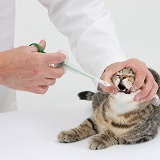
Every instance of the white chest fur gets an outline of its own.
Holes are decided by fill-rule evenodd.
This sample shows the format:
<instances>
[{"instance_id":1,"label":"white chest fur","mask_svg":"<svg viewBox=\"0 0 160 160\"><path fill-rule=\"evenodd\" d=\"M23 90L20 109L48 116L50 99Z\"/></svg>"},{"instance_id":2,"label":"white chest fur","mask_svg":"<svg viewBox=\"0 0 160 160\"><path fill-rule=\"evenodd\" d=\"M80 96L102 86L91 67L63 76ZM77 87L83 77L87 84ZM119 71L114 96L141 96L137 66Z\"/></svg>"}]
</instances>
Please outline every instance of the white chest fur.
<instances>
[{"instance_id":1,"label":"white chest fur","mask_svg":"<svg viewBox=\"0 0 160 160\"><path fill-rule=\"evenodd\" d=\"M122 114L133 110L139 107L139 102L135 101L134 100L135 95L139 92L141 91L139 90L135 92L130 94L125 94L122 92L118 92L115 96L114 94L110 94L110 98L109 103L112 110L114 111L118 114Z\"/></svg>"}]
</instances>

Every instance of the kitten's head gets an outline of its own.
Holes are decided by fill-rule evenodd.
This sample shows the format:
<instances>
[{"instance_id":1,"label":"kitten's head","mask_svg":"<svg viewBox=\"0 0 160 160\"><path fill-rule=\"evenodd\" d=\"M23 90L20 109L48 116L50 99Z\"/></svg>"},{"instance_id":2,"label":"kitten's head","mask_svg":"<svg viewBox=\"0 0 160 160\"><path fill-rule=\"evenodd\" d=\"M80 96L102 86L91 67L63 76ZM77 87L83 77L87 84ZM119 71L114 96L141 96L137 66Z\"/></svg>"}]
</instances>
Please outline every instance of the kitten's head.
<instances>
[{"instance_id":1,"label":"kitten's head","mask_svg":"<svg viewBox=\"0 0 160 160\"><path fill-rule=\"evenodd\" d=\"M126 94L130 94L130 90L135 79L135 75L133 71L129 68L125 68L123 69L118 72L113 76L112 80L114 84L119 90L119 92L124 92Z\"/></svg>"},{"instance_id":2,"label":"kitten's head","mask_svg":"<svg viewBox=\"0 0 160 160\"><path fill-rule=\"evenodd\" d=\"M130 111L140 107L140 105L142 109L143 108L149 105L149 104L153 104L155 106L159 106L160 104L160 100L158 95L156 94L154 98L151 100L143 103L137 102L139 101L134 101L134 99L135 95L141 91L141 88L136 91L131 93L131 91L130 90L135 80L135 75L133 71L129 68L124 68L126 69L123 69L118 72L113 76L112 80L115 86L118 88L119 92L119 93L115 95L116 94L109 94L111 95L110 98L111 102L117 103L117 101L120 105L120 108L118 104L118 108L113 108L118 111L119 109L119 113ZM123 107L121 105L121 104L123 101ZM112 103L113 106L117 106L116 105ZM129 101L130 105L129 106L128 103ZM132 102L134 103L131 104L131 102ZM124 104L128 104L127 105L124 105ZM123 108L122 111L121 108ZM145 86L145 81L144 84Z\"/></svg>"}]
</instances>

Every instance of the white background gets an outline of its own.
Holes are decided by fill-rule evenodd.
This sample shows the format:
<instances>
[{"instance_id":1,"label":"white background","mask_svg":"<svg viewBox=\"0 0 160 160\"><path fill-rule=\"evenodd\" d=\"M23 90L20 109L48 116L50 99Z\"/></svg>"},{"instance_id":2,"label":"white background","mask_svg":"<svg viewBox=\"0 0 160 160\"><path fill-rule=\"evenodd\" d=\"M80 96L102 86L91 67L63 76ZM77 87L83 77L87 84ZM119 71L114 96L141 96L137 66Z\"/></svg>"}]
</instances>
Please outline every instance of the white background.
<instances>
[{"instance_id":1,"label":"white background","mask_svg":"<svg viewBox=\"0 0 160 160\"><path fill-rule=\"evenodd\" d=\"M133 57L138 58L146 63L150 67L155 68L160 74L160 69L159 65L160 61L160 1L158 0L104 0L106 8L112 13L112 18L116 26L117 30L118 37L123 49L129 59ZM15 47L22 45L28 45L33 42L38 42L42 39L45 39L47 42L46 52L55 52L59 50L65 50L69 55L69 61L77 65L73 57L68 44L67 38L57 31L53 24L50 21L47 14L47 10L36 0L17 0L16 9L16 16L15 39ZM78 102L79 100L77 96L77 93L83 90L96 90L94 84L89 80L85 78L75 74L67 72L62 78L57 81L56 85L50 88L45 95L35 95L35 94L18 91L17 94L17 99L20 110L35 108L40 107L46 107L49 105L58 105Z\"/></svg>"},{"instance_id":2,"label":"white background","mask_svg":"<svg viewBox=\"0 0 160 160\"><path fill-rule=\"evenodd\" d=\"M92 138L90 137L82 140L78 142L72 143L58 143L57 136L60 131L69 129L74 127L83 122L86 118L90 116L91 110L90 105L85 102L80 102L82 103L63 105L65 106L50 106L44 109L28 110L21 111L17 112L13 112L1 113L0 120L1 135L0 138L0 160L160 160L160 155L159 151L160 147L160 131L156 138L148 142L134 145L117 145L109 147L110 148L94 151L89 148L88 141Z\"/></svg>"}]
</instances>

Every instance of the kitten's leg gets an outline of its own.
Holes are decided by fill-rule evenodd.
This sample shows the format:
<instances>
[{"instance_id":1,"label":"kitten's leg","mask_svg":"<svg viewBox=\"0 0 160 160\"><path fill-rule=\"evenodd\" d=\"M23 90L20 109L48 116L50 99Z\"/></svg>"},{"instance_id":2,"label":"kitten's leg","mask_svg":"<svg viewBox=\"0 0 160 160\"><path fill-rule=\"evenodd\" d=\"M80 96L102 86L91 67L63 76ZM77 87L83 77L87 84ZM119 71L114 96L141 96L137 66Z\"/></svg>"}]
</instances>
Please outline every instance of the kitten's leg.
<instances>
[{"instance_id":1,"label":"kitten's leg","mask_svg":"<svg viewBox=\"0 0 160 160\"><path fill-rule=\"evenodd\" d=\"M92 103L93 112L94 111L102 104L105 99L106 101L107 96L108 98L108 93L98 92L94 95L94 97Z\"/></svg>"},{"instance_id":2,"label":"kitten's leg","mask_svg":"<svg viewBox=\"0 0 160 160\"><path fill-rule=\"evenodd\" d=\"M124 137L119 138L119 144L132 144L143 143L153 139L154 138L155 138L158 132L158 130L154 130L150 129L150 134L149 132L143 135L142 133L134 132L131 133L127 135L122 136Z\"/></svg>"},{"instance_id":3,"label":"kitten's leg","mask_svg":"<svg viewBox=\"0 0 160 160\"><path fill-rule=\"evenodd\" d=\"M81 140L92 135L97 133L98 132L97 127L95 123L92 118L89 118L87 119L76 128L74 128L70 130L60 132L58 136L59 141L65 143L69 143Z\"/></svg>"},{"instance_id":4,"label":"kitten's leg","mask_svg":"<svg viewBox=\"0 0 160 160\"><path fill-rule=\"evenodd\" d=\"M110 146L119 144L118 140L116 138L112 132L111 131L107 131L104 133L100 133L96 135L95 135L91 138L89 142L90 148L90 149L97 150L98 150L110 147Z\"/></svg>"}]
</instances>

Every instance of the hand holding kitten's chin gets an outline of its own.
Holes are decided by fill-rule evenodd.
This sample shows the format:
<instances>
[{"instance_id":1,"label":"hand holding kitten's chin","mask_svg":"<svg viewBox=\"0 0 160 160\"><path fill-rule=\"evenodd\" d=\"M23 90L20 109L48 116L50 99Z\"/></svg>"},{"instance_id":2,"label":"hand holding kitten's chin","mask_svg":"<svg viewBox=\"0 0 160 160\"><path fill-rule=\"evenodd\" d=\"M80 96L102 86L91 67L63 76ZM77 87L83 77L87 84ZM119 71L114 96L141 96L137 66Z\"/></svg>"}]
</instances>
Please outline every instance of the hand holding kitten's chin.
<instances>
[{"instance_id":1,"label":"hand holding kitten's chin","mask_svg":"<svg viewBox=\"0 0 160 160\"><path fill-rule=\"evenodd\" d=\"M145 81L146 81L145 87L141 90L142 91L135 96L135 101L140 101L141 103L152 100L156 94L157 90L158 90L158 86L153 77L151 73L148 69L145 63L135 58L134 58L121 62L117 62L112 64L107 67L101 77L101 79L110 83L112 85L109 87L102 86L102 90L105 92L117 94L118 90L113 84L111 79L115 73L125 68L131 68L135 74L136 75L135 80L131 89L131 92L134 92L141 88Z\"/></svg>"}]
</instances>

